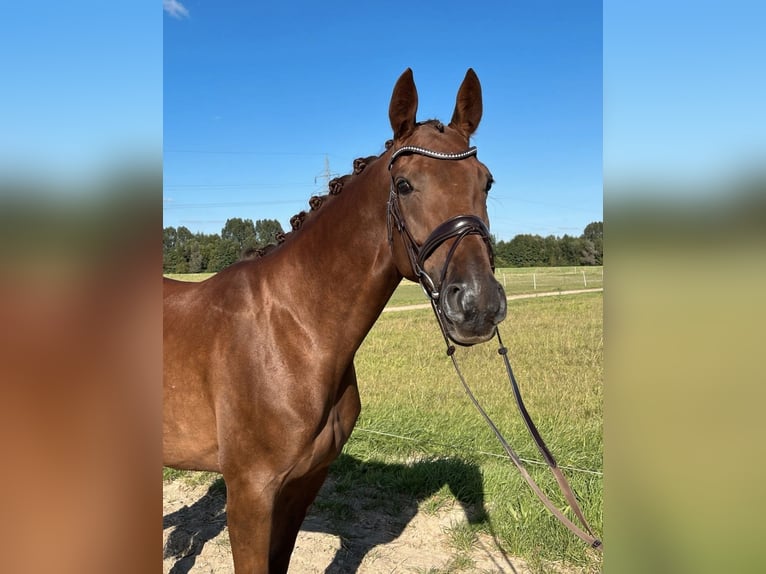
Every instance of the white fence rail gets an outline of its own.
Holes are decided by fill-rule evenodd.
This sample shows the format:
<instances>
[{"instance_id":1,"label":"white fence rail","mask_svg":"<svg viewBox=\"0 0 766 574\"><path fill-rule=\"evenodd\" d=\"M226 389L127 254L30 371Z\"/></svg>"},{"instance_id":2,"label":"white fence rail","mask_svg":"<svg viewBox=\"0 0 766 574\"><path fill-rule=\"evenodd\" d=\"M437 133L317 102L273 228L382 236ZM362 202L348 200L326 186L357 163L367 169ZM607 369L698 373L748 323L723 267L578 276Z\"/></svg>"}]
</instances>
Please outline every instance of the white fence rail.
<instances>
[{"instance_id":1,"label":"white fence rail","mask_svg":"<svg viewBox=\"0 0 766 574\"><path fill-rule=\"evenodd\" d=\"M496 277L508 292L538 291L545 292L570 289L603 287L604 271L602 266L597 267L545 268L504 268L496 270Z\"/></svg>"}]
</instances>

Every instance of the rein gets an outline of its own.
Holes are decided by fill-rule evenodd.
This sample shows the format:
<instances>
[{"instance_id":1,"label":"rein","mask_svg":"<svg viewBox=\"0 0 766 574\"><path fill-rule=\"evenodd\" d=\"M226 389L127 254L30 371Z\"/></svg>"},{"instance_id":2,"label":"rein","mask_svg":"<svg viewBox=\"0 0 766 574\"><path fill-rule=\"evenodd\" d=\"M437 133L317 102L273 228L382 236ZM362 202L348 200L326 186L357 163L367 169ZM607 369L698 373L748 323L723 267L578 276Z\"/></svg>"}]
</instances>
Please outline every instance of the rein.
<instances>
[{"instance_id":1,"label":"rein","mask_svg":"<svg viewBox=\"0 0 766 574\"><path fill-rule=\"evenodd\" d=\"M413 270L430 302L446 344L446 353L450 358L466 393L524 479L546 508L573 533L594 549L603 550L603 542L594 535L577 501L575 494L532 420L525 406L508 357L508 349L504 346L497 326L495 332L499 345L498 354L502 357L516 403L526 426L556 480L560 490L583 528L573 522L553 503L532 478L520 458L510 446L494 423L475 397L462 374L455 356L455 348L448 333L439 303L441 295L433 280L424 269L425 261L444 243L450 239L456 238L447 255L440 276L439 287L443 284L451 258L462 239L471 234L479 235L487 246L491 267L494 272L494 258L487 227L480 218L470 215L462 215L454 217L437 226L422 245L418 245L407 228L399 204L399 199L392 174L391 187L387 210L389 244L393 250L393 231L394 225L402 237ZM460 160L477 155L476 146L459 153L444 153L413 146L404 146L393 152L388 167L390 172L395 160L402 155L416 154L439 160Z\"/></svg>"}]
</instances>

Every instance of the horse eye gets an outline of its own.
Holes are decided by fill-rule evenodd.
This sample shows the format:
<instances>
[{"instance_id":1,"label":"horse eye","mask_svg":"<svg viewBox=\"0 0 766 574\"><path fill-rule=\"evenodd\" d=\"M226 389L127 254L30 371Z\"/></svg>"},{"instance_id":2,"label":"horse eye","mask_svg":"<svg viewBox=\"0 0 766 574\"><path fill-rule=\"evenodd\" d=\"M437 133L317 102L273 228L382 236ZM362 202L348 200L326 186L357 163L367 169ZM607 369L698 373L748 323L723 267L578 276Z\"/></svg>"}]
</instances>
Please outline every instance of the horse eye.
<instances>
[{"instance_id":1,"label":"horse eye","mask_svg":"<svg viewBox=\"0 0 766 574\"><path fill-rule=\"evenodd\" d=\"M490 175L487 181L487 183L485 189L485 193L488 193L490 190L494 182L494 178Z\"/></svg>"},{"instance_id":2,"label":"horse eye","mask_svg":"<svg viewBox=\"0 0 766 574\"><path fill-rule=\"evenodd\" d=\"M396 189L398 194L405 195L412 191L412 186L407 180L403 178L396 179Z\"/></svg>"}]
</instances>

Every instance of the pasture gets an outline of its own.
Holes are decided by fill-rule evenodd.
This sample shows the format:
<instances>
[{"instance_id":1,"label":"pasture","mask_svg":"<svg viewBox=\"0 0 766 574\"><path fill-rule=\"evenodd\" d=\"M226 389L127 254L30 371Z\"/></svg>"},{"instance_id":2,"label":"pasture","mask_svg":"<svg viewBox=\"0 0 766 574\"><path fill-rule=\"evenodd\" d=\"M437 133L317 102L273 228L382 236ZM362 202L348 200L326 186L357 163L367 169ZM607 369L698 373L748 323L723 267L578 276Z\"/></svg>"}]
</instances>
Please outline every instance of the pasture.
<instances>
[{"instance_id":1,"label":"pasture","mask_svg":"<svg viewBox=\"0 0 766 574\"><path fill-rule=\"evenodd\" d=\"M356 363L363 412L340 458L332 465L330 477L313 508L350 549L354 544L355 522L367 504L395 520L414 504L417 512L435 514L456 507L464 509L464 518L446 528L452 555L449 568L427 572L475 571L470 550L479 540L493 539L508 556L522 556L533 572L569 571L600 572L601 558L555 520L535 497L503 452L497 441L468 400L445 353L445 345L430 309L383 314L358 351ZM510 301L501 332L530 414L570 481L592 526L603 536L602 505L603 299L602 292ZM520 418L494 341L470 348L458 348L457 357L474 393L518 454L527 461L531 475L561 508L567 507ZM509 294L555 291L603 286L603 269L599 268L575 269L499 269L497 275ZM402 284L389 305L420 303L426 301L418 285ZM164 479L215 482L218 476L165 470ZM362 549L364 553L374 552L375 541Z\"/></svg>"}]
</instances>

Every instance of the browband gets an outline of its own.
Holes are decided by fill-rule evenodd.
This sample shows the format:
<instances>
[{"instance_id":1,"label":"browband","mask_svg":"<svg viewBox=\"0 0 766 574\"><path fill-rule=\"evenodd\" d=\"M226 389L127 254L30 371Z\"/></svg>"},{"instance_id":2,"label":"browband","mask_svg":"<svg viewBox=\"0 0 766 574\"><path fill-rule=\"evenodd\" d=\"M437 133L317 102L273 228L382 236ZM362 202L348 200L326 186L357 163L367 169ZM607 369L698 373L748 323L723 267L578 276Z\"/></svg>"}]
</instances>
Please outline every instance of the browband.
<instances>
[{"instance_id":1,"label":"browband","mask_svg":"<svg viewBox=\"0 0 766 574\"><path fill-rule=\"evenodd\" d=\"M476 155L477 151L476 146L473 146L464 151L455 153L439 152L416 146L403 146L392 153L389 163L388 168L390 170L394 162L399 156L413 154L423 155L434 159L449 160L461 160Z\"/></svg>"}]
</instances>

